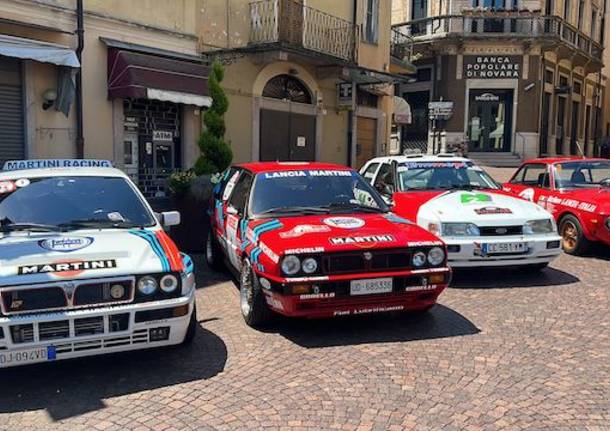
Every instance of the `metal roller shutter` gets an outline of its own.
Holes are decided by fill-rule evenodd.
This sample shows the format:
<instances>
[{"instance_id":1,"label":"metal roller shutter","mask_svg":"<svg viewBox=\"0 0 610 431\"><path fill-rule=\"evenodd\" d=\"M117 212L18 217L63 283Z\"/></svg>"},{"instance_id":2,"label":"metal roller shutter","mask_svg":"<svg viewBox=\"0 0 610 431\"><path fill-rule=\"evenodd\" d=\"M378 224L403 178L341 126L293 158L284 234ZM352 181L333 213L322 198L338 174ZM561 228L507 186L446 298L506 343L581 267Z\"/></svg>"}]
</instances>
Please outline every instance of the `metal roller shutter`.
<instances>
[{"instance_id":1,"label":"metal roller shutter","mask_svg":"<svg viewBox=\"0 0 610 431\"><path fill-rule=\"evenodd\" d=\"M24 159L25 157L24 128L22 86L21 79L21 70L19 62L5 57L0 57L0 169L5 160Z\"/></svg>"}]
</instances>

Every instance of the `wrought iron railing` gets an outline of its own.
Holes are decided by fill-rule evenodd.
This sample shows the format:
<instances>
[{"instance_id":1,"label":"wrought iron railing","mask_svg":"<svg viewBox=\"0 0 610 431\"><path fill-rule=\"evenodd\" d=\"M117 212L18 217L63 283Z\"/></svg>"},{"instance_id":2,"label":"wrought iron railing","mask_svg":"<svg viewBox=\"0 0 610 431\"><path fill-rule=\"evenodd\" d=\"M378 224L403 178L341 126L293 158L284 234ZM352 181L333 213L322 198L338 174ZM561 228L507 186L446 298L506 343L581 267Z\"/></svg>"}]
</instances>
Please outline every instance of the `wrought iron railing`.
<instances>
[{"instance_id":1,"label":"wrought iron railing","mask_svg":"<svg viewBox=\"0 0 610 431\"><path fill-rule=\"evenodd\" d=\"M277 43L288 46L299 48L334 57L350 62L355 62L357 58L357 52L356 43L358 35L358 27L343 19L304 5L302 1L296 0L263 0L250 3L250 45L259 45Z\"/></svg>"},{"instance_id":2,"label":"wrought iron railing","mask_svg":"<svg viewBox=\"0 0 610 431\"><path fill-rule=\"evenodd\" d=\"M412 58L413 52L413 38L409 35L403 32L402 28L392 28L391 34L390 53L393 58L403 61L410 62Z\"/></svg>"},{"instance_id":3,"label":"wrought iron railing","mask_svg":"<svg viewBox=\"0 0 610 431\"><path fill-rule=\"evenodd\" d=\"M483 37L487 38L498 37L546 37L560 40L590 57L598 61L602 62L603 47L589 36L583 33L560 17L556 16L530 15L525 17L517 12L497 12L489 11L478 14L472 13L460 15L449 15L430 17L401 24L394 25L393 29L405 35L412 37L415 43L428 39L445 37L451 35L466 37Z\"/></svg>"}]
</instances>

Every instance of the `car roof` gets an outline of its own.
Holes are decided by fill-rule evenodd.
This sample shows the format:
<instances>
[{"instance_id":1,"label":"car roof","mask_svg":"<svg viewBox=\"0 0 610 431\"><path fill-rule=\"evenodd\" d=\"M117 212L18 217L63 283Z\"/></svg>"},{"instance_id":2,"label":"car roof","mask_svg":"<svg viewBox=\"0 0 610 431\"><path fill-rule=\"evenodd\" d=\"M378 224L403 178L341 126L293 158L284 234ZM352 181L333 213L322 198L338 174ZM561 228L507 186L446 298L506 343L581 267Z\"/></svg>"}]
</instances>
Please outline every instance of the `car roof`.
<instances>
[{"instance_id":1,"label":"car roof","mask_svg":"<svg viewBox=\"0 0 610 431\"><path fill-rule=\"evenodd\" d=\"M317 169L320 170L352 170L352 168L336 164L315 162L250 162L234 165L238 167L246 169L256 174L261 173L282 171L311 170Z\"/></svg>"},{"instance_id":2,"label":"car roof","mask_svg":"<svg viewBox=\"0 0 610 431\"><path fill-rule=\"evenodd\" d=\"M452 154L449 153L445 154L441 153L436 155L418 154L409 155L391 156L379 157L371 160L367 163L388 163L394 161L399 163L416 162L472 162L470 159Z\"/></svg>"},{"instance_id":3,"label":"car roof","mask_svg":"<svg viewBox=\"0 0 610 431\"><path fill-rule=\"evenodd\" d=\"M565 157L554 157L538 158L527 160L522 164L538 163L545 164L552 164L564 162L579 161L606 161L609 159L595 158L586 158L574 156L569 157L563 156Z\"/></svg>"},{"instance_id":4,"label":"car roof","mask_svg":"<svg viewBox=\"0 0 610 431\"><path fill-rule=\"evenodd\" d=\"M24 178L36 178L62 176L88 176L111 177L117 177L126 178L127 176L124 172L116 168L102 167L90 167L86 168L51 168L29 169L5 171L0 171L0 180L6 180Z\"/></svg>"}]
</instances>

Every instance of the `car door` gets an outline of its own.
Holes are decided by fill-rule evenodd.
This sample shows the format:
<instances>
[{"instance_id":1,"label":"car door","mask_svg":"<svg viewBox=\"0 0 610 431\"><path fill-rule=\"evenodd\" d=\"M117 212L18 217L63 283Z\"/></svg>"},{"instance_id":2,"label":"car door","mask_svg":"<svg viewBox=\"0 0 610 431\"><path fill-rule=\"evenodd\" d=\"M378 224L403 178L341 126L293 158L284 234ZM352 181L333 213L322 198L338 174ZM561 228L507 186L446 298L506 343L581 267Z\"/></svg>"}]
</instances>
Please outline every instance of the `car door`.
<instances>
[{"instance_id":1,"label":"car door","mask_svg":"<svg viewBox=\"0 0 610 431\"><path fill-rule=\"evenodd\" d=\"M508 183L504 185L504 190L508 191L524 199L541 204L544 208L547 199L550 193L550 173L548 165L543 163L527 163L522 166Z\"/></svg>"},{"instance_id":2,"label":"car door","mask_svg":"<svg viewBox=\"0 0 610 431\"><path fill-rule=\"evenodd\" d=\"M241 239L241 231L242 221L247 218L247 205L251 188L253 181L253 174L247 171L243 171L240 175L229 197L226 205L225 238L227 254L229 260L235 269L241 269L242 242Z\"/></svg>"}]
</instances>

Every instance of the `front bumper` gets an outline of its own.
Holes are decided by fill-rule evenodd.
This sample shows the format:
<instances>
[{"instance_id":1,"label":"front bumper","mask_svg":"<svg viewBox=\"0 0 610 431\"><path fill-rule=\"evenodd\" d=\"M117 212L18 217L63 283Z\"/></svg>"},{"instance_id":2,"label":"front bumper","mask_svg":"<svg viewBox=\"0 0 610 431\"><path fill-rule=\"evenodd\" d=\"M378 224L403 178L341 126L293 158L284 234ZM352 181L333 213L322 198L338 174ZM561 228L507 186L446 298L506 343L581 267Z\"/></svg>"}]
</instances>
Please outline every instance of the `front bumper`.
<instances>
[{"instance_id":1,"label":"front bumper","mask_svg":"<svg viewBox=\"0 0 610 431\"><path fill-rule=\"evenodd\" d=\"M292 285L312 284L320 293L296 294L286 294L276 289L263 289L264 294L269 308L278 313L289 317L324 318L339 316L367 314L395 311L413 311L424 310L434 305L438 297L449 284L451 277L451 270L447 268L436 268L395 273L380 273L330 277L313 277L309 279L281 279L281 286L284 291L288 290ZM393 287L391 292L377 294L359 295L350 295L350 282L356 280L373 280L382 278L392 278ZM444 274L444 282L435 284L426 283L422 281L432 274ZM280 280L272 280L276 283Z\"/></svg>"},{"instance_id":2,"label":"front bumper","mask_svg":"<svg viewBox=\"0 0 610 431\"><path fill-rule=\"evenodd\" d=\"M103 354L179 344L184 340L194 308L194 288L188 295L173 299L145 303L57 312L5 317L0 317L0 368Z\"/></svg>"},{"instance_id":3,"label":"front bumper","mask_svg":"<svg viewBox=\"0 0 610 431\"><path fill-rule=\"evenodd\" d=\"M542 264L549 263L561 254L561 237L555 234L546 235L486 237L472 238L443 238L448 247L448 260L451 267L457 268L491 266L516 266ZM512 254L485 254L483 244L505 244L508 243L525 243L525 251Z\"/></svg>"}]
</instances>

